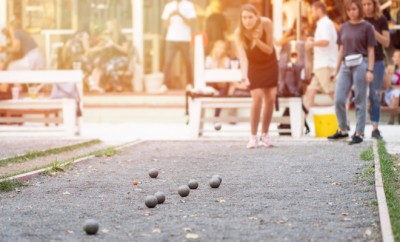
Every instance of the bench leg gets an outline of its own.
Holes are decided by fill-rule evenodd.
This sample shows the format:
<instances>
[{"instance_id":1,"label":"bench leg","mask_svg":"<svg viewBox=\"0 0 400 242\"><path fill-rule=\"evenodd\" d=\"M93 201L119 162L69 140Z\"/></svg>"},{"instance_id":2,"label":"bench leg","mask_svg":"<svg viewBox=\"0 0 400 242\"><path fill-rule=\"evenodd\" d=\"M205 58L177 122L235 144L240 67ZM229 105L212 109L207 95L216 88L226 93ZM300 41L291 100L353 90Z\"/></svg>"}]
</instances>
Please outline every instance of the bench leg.
<instances>
[{"instance_id":1,"label":"bench leg","mask_svg":"<svg viewBox=\"0 0 400 242\"><path fill-rule=\"evenodd\" d=\"M63 118L65 131L65 135L67 136L71 136L75 135L76 115L76 104L75 100L70 99L68 100L64 100L63 105Z\"/></svg>"},{"instance_id":2,"label":"bench leg","mask_svg":"<svg viewBox=\"0 0 400 242\"><path fill-rule=\"evenodd\" d=\"M290 98L289 102L290 116L291 133L293 138L299 138L301 137L303 133L304 123L304 117L302 107L302 103L301 98Z\"/></svg>"},{"instance_id":3,"label":"bench leg","mask_svg":"<svg viewBox=\"0 0 400 242\"><path fill-rule=\"evenodd\" d=\"M201 106L201 102L195 99L196 100L190 100L189 107L190 108L189 112L190 112L189 116L189 120L190 136L193 138L198 138L200 133L201 114L202 110Z\"/></svg>"}]
</instances>

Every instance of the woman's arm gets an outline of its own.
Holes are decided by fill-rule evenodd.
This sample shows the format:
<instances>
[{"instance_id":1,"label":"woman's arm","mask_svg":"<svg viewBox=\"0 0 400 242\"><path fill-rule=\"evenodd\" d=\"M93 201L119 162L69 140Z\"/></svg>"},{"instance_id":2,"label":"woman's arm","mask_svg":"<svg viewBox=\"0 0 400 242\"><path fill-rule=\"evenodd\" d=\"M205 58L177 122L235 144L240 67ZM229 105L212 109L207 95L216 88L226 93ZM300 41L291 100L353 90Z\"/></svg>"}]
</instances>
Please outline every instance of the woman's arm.
<instances>
[{"instance_id":1,"label":"woman's arm","mask_svg":"<svg viewBox=\"0 0 400 242\"><path fill-rule=\"evenodd\" d=\"M388 65L390 66L387 66L385 74L383 88L384 90L388 89L391 85L391 76L393 75L394 71L394 66L392 65Z\"/></svg>"},{"instance_id":2,"label":"woman's arm","mask_svg":"<svg viewBox=\"0 0 400 242\"><path fill-rule=\"evenodd\" d=\"M374 29L374 33L376 40L386 48L388 48L390 44L390 35L389 31L382 31L382 34L381 34L377 31Z\"/></svg>"},{"instance_id":3,"label":"woman's arm","mask_svg":"<svg viewBox=\"0 0 400 242\"><path fill-rule=\"evenodd\" d=\"M365 79L369 83L373 81L373 71L375 59L374 46L368 46L368 68Z\"/></svg>"},{"instance_id":4,"label":"woman's arm","mask_svg":"<svg viewBox=\"0 0 400 242\"><path fill-rule=\"evenodd\" d=\"M333 73L333 78L337 77L336 76L339 72L342 61L343 49L343 45L339 45L338 55L337 60L337 62L334 74ZM331 77L332 79L332 76Z\"/></svg>"},{"instance_id":5,"label":"woman's arm","mask_svg":"<svg viewBox=\"0 0 400 242\"><path fill-rule=\"evenodd\" d=\"M237 29L234 34L234 38L235 42L238 52L238 56L239 58L241 71L242 75L242 79L246 80L248 83L248 60L244 49L239 39L239 32Z\"/></svg>"},{"instance_id":6,"label":"woman's arm","mask_svg":"<svg viewBox=\"0 0 400 242\"><path fill-rule=\"evenodd\" d=\"M259 34L261 35L255 37L255 44L265 53L269 54L273 53L274 48L273 45L273 36L272 38L273 33L273 29L272 22L267 18L261 18L262 28L263 26L262 31L265 31L267 36L266 43L264 43L261 39L262 34Z\"/></svg>"}]
</instances>

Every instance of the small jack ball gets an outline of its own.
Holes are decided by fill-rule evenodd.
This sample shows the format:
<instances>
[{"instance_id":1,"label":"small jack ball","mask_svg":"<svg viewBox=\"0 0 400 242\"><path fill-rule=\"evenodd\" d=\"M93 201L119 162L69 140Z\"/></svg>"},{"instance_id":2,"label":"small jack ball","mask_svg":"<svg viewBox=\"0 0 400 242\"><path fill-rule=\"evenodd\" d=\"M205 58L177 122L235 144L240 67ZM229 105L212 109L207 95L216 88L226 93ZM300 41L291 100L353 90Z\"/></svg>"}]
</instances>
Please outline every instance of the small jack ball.
<instances>
[{"instance_id":1,"label":"small jack ball","mask_svg":"<svg viewBox=\"0 0 400 242\"><path fill-rule=\"evenodd\" d=\"M99 226L98 222L94 219L89 219L87 220L86 220L83 228L85 232L89 235L93 235L97 233L99 228Z\"/></svg>"},{"instance_id":2,"label":"small jack ball","mask_svg":"<svg viewBox=\"0 0 400 242\"><path fill-rule=\"evenodd\" d=\"M183 185L178 188L178 192L181 197L185 197L189 195L190 191L189 187L187 185Z\"/></svg>"},{"instance_id":3,"label":"small jack ball","mask_svg":"<svg viewBox=\"0 0 400 242\"><path fill-rule=\"evenodd\" d=\"M214 129L217 131L221 130L222 126L221 123L215 123L214 125Z\"/></svg>"},{"instance_id":4,"label":"small jack ball","mask_svg":"<svg viewBox=\"0 0 400 242\"><path fill-rule=\"evenodd\" d=\"M160 204L164 203L164 202L166 198L164 193L162 192L156 192L154 196L157 198L158 204Z\"/></svg>"},{"instance_id":5,"label":"small jack ball","mask_svg":"<svg viewBox=\"0 0 400 242\"><path fill-rule=\"evenodd\" d=\"M214 177L215 177L219 179L221 184L222 180L222 177L220 175L216 174L216 175L211 176Z\"/></svg>"},{"instance_id":6,"label":"small jack ball","mask_svg":"<svg viewBox=\"0 0 400 242\"><path fill-rule=\"evenodd\" d=\"M153 178L157 178L158 174L158 170L154 169L150 169L149 172L148 171L150 177Z\"/></svg>"},{"instance_id":7,"label":"small jack ball","mask_svg":"<svg viewBox=\"0 0 400 242\"><path fill-rule=\"evenodd\" d=\"M189 188L192 189L197 189L199 185L197 181L198 180L192 179L191 179L188 184Z\"/></svg>"},{"instance_id":8,"label":"small jack ball","mask_svg":"<svg viewBox=\"0 0 400 242\"><path fill-rule=\"evenodd\" d=\"M149 208L154 208L158 203L158 201L156 197L152 195L150 195L146 197L145 201L145 205Z\"/></svg>"},{"instance_id":9,"label":"small jack ball","mask_svg":"<svg viewBox=\"0 0 400 242\"><path fill-rule=\"evenodd\" d=\"M212 177L210 181L209 182L210 187L213 188L217 188L219 187L221 182L220 181L217 177Z\"/></svg>"}]
</instances>

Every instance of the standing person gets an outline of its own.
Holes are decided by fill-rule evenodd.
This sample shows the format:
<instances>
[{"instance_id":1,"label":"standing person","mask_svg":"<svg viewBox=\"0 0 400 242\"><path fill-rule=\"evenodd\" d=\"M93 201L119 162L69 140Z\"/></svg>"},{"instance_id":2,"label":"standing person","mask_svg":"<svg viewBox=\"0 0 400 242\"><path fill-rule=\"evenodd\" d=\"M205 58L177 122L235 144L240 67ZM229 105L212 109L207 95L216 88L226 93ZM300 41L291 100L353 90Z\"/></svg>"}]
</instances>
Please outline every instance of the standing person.
<instances>
[{"instance_id":1,"label":"standing person","mask_svg":"<svg viewBox=\"0 0 400 242\"><path fill-rule=\"evenodd\" d=\"M193 85L193 80L191 66L190 55L191 27L196 17L195 6L188 0L173 0L164 7L162 18L167 31L165 49L164 74L164 84L172 86L171 68L175 56L177 52L180 52L186 67L187 82ZM166 90L165 85L162 89Z\"/></svg>"},{"instance_id":2,"label":"standing person","mask_svg":"<svg viewBox=\"0 0 400 242\"><path fill-rule=\"evenodd\" d=\"M339 51L338 60L335 71L331 77L334 78L338 73L337 83L334 101L336 113L339 125L339 130L334 134L327 138L333 140L349 137L348 136L346 105L346 101L353 84L354 86L354 96L353 100L356 108L356 131L349 144L355 144L363 142L362 136L364 132L366 120L366 110L367 90L368 84L373 81L374 53L374 48L376 44L373 27L367 22L363 20L363 10L361 0L346 0L344 6L345 17L346 21L341 27L338 38Z\"/></svg>"},{"instance_id":3,"label":"standing person","mask_svg":"<svg viewBox=\"0 0 400 242\"><path fill-rule=\"evenodd\" d=\"M307 38L306 47L308 49L314 48L314 75L307 89L304 99L304 106L308 109L313 105L315 96L318 92L328 94L329 94L333 101L333 98L336 84L334 80L330 78L331 73L333 72L337 62L338 50L337 43L337 33L334 25L327 15L326 5L322 2L318 1L312 5L312 17L317 21L317 25L314 37Z\"/></svg>"},{"instance_id":4,"label":"standing person","mask_svg":"<svg viewBox=\"0 0 400 242\"><path fill-rule=\"evenodd\" d=\"M257 148L257 131L260 119L262 105L264 104L262 119L262 135L260 141L263 146L269 147L274 146L268 137L269 126L271 121L277 91L278 73L278 65L275 50L273 44L273 29L271 20L260 16L256 8L250 4L245 4L240 11L240 25L235 32L235 40L239 54L240 63L242 74L242 81L248 86L251 91L252 100L251 115L251 136L246 148Z\"/></svg>"},{"instance_id":5,"label":"standing person","mask_svg":"<svg viewBox=\"0 0 400 242\"><path fill-rule=\"evenodd\" d=\"M373 127L371 137L378 139L383 139L378 128L379 123L380 119L380 111L381 105L380 105L382 89L384 81L385 71L384 55L383 48L389 47L390 41L390 35L389 31L388 22L385 16L383 16L380 10L380 5L379 0L362 0L363 9L365 17L365 20L369 22L374 28L374 34L377 41L377 45L375 47L375 61L373 69L374 73L374 77L373 81L369 85L369 96L370 108L369 110L371 122Z\"/></svg>"}]
</instances>

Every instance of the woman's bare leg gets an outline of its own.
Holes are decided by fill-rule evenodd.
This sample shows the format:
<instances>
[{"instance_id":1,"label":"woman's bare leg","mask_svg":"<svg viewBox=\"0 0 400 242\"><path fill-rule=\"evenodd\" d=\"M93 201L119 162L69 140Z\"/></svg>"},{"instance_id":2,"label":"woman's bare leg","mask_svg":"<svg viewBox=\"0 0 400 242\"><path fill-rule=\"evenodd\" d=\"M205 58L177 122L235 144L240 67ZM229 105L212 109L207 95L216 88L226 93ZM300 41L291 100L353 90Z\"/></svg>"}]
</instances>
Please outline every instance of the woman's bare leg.
<instances>
[{"instance_id":1,"label":"woman's bare leg","mask_svg":"<svg viewBox=\"0 0 400 242\"><path fill-rule=\"evenodd\" d=\"M262 104L264 93L262 89L255 89L251 91L252 100L251 113L251 118L250 116L251 122L251 134L254 136L256 136L260 119L260 116Z\"/></svg>"},{"instance_id":2,"label":"woman's bare leg","mask_svg":"<svg viewBox=\"0 0 400 242\"><path fill-rule=\"evenodd\" d=\"M274 108L277 90L277 89L278 88L275 87L271 88L263 89L264 97L263 103L264 103L262 118L262 134L264 135L268 134L269 128L271 121Z\"/></svg>"}]
</instances>

